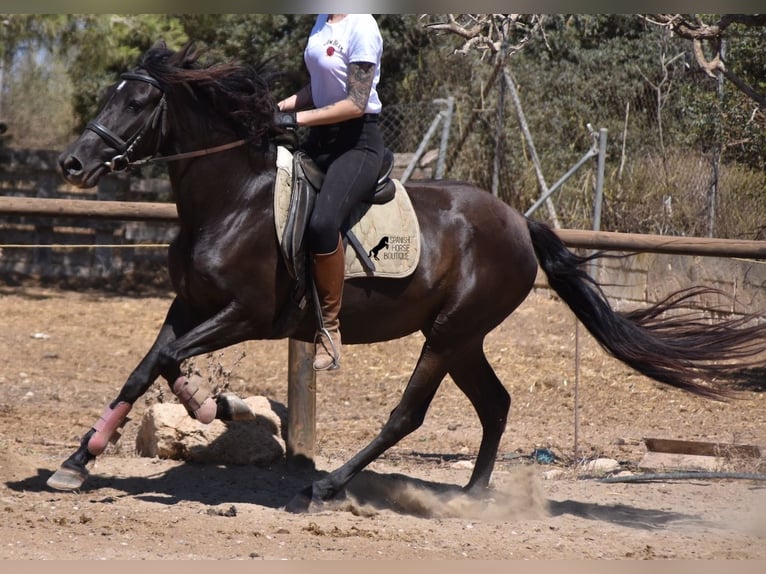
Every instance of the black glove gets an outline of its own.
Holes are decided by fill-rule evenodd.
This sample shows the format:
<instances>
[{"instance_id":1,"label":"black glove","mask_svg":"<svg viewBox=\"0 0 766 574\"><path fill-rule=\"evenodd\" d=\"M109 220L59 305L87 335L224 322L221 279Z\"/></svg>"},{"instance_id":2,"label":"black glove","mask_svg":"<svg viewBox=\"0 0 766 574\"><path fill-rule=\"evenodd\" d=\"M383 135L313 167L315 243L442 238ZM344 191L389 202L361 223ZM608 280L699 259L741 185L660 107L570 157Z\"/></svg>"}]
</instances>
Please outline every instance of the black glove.
<instances>
[{"instance_id":1,"label":"black glove","mask_svg":"<svg viewBox=\"0 0 766 574\"><path fill-rule=\"evenodd\" d=\"M274 115L274 122L276 127L288 130L295 130L298 126L295 112L285 112L277 110Z\"/></svg>"}]
</instances>

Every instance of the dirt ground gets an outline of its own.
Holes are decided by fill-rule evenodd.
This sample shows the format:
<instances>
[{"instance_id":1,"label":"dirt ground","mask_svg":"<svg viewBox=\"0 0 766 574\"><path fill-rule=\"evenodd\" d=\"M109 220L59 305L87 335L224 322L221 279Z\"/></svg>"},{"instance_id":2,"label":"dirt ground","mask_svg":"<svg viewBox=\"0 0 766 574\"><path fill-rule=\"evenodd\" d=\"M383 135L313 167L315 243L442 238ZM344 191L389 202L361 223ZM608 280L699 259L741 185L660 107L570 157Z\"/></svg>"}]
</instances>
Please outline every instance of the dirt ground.
<instances>
[{"instance_id":1,"label":"dirt ground","mask_svg":"<svg viewBox=\"0 0 766 574\"><path fill-rule=\"evenodd\" d=\"M487 354L514 400L493 480L493 498L482 503L454 493L467 480L480 437L479 422L467 401L448 378L441 387L422 427L379 459L352 483L346 499L301 516L283 511L291 496L311 481L313 475L279 463L269 468L203 465L138 457L134 451L136 429L145 408L170 393L159 382L135 405L121 440L98 459L83 489L70 493L50 490L45 483L101 413L153 341L172 296L163 292L131 297L95 291L0 285L0 559L585 559L766 559L766 481L718 478L606 483L587 474L580 461L601 456L615 458L624 470L633 472L646 451L643 437L740 443L766 447L766 400L762 385L737 402L718 403L661 387L605 355L562 303L543 291L533 294L486 342ZM317 376L317 475L335 468L373 438L400 396L419 352L422 337L415 335L394 342L345 348L343 370ZM250 342L195 361L197 368L221 371L228 388L241 396L262 395L287 405L287 342ZM723 470L766 473L761 458L729 460ZM544 447L559 458L552 464L533 462L529 454ZM576 434L574 421L576 382L580 417ZM575 351L579 340L579 375Z\"/></svg>"}]
</instances>

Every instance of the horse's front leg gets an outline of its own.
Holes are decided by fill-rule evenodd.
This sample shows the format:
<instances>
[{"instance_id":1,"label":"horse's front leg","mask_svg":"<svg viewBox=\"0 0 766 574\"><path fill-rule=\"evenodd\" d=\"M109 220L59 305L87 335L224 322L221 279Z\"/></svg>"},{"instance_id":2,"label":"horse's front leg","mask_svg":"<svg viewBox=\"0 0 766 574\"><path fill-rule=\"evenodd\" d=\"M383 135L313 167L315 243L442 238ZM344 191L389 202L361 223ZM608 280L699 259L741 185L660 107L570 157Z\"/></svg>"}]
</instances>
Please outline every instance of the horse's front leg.
<instances>
[{"instance_id":1,"label":"horse's front leg","mask_svg":"<svg viewBox=\"0 0 766 574\"><path fill-rule=\"evenodd\" d=\"M156 340L147 354L130 376L116 398L108 405L99 419L83 437L79 447L46 482L50 487L60 490L73 490L81 487L88 476L87 466L101 453L115 436L115 432L125 423L132 406L149 388L158 376L162 376L192 417L206 424L217 418L224 420L241 420L254 418L253 413L242 399L232 394L224 394L214 398L199 377L187 377L181 373L180 364L186 358L213 351L245 340L250 326L247 315L237 304L231 304L213 317L197 324L192 319L192 313L180 300L175 299Z\"/></svg>"},{"instance_id":2,"label":"horse's front leg","mask_svg":"<svg viewBox=\"0 0 766 574\"><path fill-rule=\"evenodd\" d=\"M62 463L61 467L46 481L50 487L60 490L71 490L80 488L88 476L87 466L104 451L109 442L118 439L117 431L127 422L127 416L136 400L144 394L161 373L170 382L176 382L180 376L180 369L178 365L173 366L165 362L162 373L159 364L159 358L161 350L190 328L191 324L188 311L177 298L170 306L166 318L152 347L128 378L117 396L104 410L100 417L82 438L78 449Z\"/></svg>"}]
</instances>

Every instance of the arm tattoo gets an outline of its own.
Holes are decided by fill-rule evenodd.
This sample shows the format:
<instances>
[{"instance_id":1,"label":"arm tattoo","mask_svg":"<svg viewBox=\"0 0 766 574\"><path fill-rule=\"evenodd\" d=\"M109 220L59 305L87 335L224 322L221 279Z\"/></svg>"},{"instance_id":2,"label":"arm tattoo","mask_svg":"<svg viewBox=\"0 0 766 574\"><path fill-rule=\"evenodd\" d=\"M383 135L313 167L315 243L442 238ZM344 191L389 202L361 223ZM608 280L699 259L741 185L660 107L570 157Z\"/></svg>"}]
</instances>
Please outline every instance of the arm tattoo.
<instances>
[{"instance_id":1,"label":"arm tattoo","mask_svg":"<svg viewBox=\"0 0 766 574\"><path fill-rule=\"evenodd\" d=\"M373 63L359 62L353 62L349 64L348 73L348 96L355 105L363 112L366 108L367 104L372 87L372 83L374 78L375 65Z\"/></svg>"}]
</instances>

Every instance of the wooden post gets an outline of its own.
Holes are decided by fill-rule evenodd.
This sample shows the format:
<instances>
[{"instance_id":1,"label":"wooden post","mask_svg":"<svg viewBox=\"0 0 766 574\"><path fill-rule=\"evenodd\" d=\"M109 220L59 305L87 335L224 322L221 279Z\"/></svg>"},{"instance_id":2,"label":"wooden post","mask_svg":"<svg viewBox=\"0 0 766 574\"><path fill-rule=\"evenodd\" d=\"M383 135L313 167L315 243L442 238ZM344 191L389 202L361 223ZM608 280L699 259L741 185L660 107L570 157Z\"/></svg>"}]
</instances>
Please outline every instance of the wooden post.
<instances>
[{"instance_id":1,"label":"wooden post","mask_svg":"<svg viewBox=\"0 0 766 574\"><path fill-rule=\"evenodd\" d=\"M289 339L288 356L288 425L286 447L287 459L289 463L300 466L314 466L314 455L316 427L316 377L313 368L314 344L293 339Z\"/></svg>"}]
</instances>

